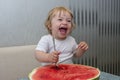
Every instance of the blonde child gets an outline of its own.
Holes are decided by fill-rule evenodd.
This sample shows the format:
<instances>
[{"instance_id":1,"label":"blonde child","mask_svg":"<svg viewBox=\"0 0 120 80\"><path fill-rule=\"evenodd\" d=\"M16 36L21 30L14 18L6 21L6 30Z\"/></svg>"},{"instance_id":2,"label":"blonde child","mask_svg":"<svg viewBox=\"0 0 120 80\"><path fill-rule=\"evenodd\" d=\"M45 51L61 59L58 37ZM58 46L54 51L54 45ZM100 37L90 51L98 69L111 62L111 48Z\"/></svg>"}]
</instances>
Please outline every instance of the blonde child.
<instances>
[{"instance_id":1,"label":"blonde child","mask_svg":"<svg viewBox=\"0 0 120 80\"><path fill-rule=\"evenodd\" d=\"M56 7L52 9L48 14L48 16L45 22L45 25L49 33L49 34L42 36L36 48L36 52L35 55L36 59L42 63L42 65L46 65L55 63L59 64L60 63L70 64L73 63L72 60L73 56L78 57L79 57L85 53L85 52L88 48L88 47L87 43L83 41L78 44L77 44L75 40L70 34L74 28L73 15L70 10L64 7Z\"/></svg>"}]
</instances>

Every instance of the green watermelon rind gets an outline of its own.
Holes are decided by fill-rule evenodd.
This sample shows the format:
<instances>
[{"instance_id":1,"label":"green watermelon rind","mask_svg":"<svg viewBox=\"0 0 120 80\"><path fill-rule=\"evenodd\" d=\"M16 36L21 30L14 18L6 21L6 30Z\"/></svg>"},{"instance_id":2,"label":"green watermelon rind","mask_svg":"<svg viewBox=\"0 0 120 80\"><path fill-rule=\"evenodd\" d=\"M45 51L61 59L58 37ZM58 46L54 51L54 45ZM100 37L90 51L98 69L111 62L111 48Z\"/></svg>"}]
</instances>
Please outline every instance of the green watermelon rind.
<instances>
[{"instance_id":1,"label":"green watermelon rind","mask_svg":"<svg viewBox=\"0 0 120 80\"><path fill-rule=\"evenodd\" d=\"M97 75L94 77L86 80L99 80L100 76L100 70L97 68L95 69L99 72L98 75ZM28 76L30 80L35 80L33 79L32 79L32 75L36 72L38 68L40 68L41 67L37 67L37 68L33 69L31 73L30 72ZM89 66L86 67L90 67L94 68L95 67ZM78 65L80 64L76 64L74 65ZM82 65L85 66L87 65Z\"/></svg>"},{"instance_id":2,"label":"green watermelon rind","mask_svg":"<svg viewBox=\"0 0 120 80\"><path fill-rule=\"evenodd\" d=\"M95 69L99 72L98 75L97 75L94 77L87 80L99 80L100 76L100 70L97 68Z\"/></svg>"},{"instance_id":3,"label":"green watermelon rind","mask_svg":"<svg viewBox=\"0 0 120 80\"><path fill-rule=\"evenodd\" d=\"M30 80L34 80L32 79L32 75L36 72L38 68L41 68L40 67L33 69L31 73L30 72L28 76Z\"/></svg>"}]
</instances>

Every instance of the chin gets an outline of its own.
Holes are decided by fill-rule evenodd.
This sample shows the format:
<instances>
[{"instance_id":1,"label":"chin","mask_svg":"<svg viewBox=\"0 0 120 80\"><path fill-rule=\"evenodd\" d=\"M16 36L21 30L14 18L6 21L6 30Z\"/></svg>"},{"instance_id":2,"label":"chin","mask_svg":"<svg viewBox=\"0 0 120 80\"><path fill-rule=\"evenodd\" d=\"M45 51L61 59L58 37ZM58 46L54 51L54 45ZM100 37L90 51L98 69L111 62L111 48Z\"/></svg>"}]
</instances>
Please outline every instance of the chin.
<instances>
[{"instance_id":1,"label":"chin","mask_svg":"<svg viewBox=\"0 0 120 80\"><path fill-rule=\"evenodd\" d=\"M62 40L66 39L66 36L62 37L59 38Z\"/></svg>"}]
</instances>

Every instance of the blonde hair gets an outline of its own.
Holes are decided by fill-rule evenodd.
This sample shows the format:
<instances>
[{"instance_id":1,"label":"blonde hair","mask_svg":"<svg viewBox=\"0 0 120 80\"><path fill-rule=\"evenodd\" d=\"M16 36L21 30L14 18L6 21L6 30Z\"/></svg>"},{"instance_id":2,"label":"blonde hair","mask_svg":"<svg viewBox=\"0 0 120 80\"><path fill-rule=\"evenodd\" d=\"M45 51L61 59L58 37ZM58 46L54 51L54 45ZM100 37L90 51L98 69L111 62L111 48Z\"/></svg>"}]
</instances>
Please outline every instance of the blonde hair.
<instances>
[{"instance_id":1,"label":"blonde hair","mask_svg":"<svg viewBox=\"0 0 120 80\"><path fill-rule=\"evenodd\" d=\"M60 14L58 15L61 15L61 11L62 12L66 13L66 12L70 14L70 15L73 20L73 16L72 12L68 9L64 7L56 7L52 9L48 14L48 16L45 22L45 26L50 34L51 34L51 30L49 28L51 25L51 21L53 17L54 17L57 12L59 12ZM75 26L75 25L73 21L71 23L73 29Z\"/></svg>"}]
</instances>

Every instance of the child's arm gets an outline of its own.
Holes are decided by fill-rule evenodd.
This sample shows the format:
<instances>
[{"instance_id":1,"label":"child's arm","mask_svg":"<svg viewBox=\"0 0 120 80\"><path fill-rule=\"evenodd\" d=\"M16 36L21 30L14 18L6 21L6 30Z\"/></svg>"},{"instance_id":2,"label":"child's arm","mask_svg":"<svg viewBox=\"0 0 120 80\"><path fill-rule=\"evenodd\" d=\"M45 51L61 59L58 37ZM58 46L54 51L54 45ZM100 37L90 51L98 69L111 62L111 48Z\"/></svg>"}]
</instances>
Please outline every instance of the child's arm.
<instances>
[{"instance_id":1,"label":"child's arm","mask_svg":"<svg viewBox=\"0 0 120 80\"><path fill-rule=\"evenodd\" d=\"M58 62L59 54L61 52L54 51L51 53L46 53L42 51L36 50L35 55L36 59L41 62L51 62L55 63Z\"/></svg>"},{"instance_id":2,"label":"child's arm","mask_svg":"<svg viewBox=\"0 0 120 80\"><path fill-rule=\"evenodd\" d=\"M83 55L83 53L85 53L87 51L88 47L87 43L83 41L84 42L80 42L78 45L77 50L76 48L76 53L74 55L75 57L79 57Z\"/></svg>"}]
</instances>

